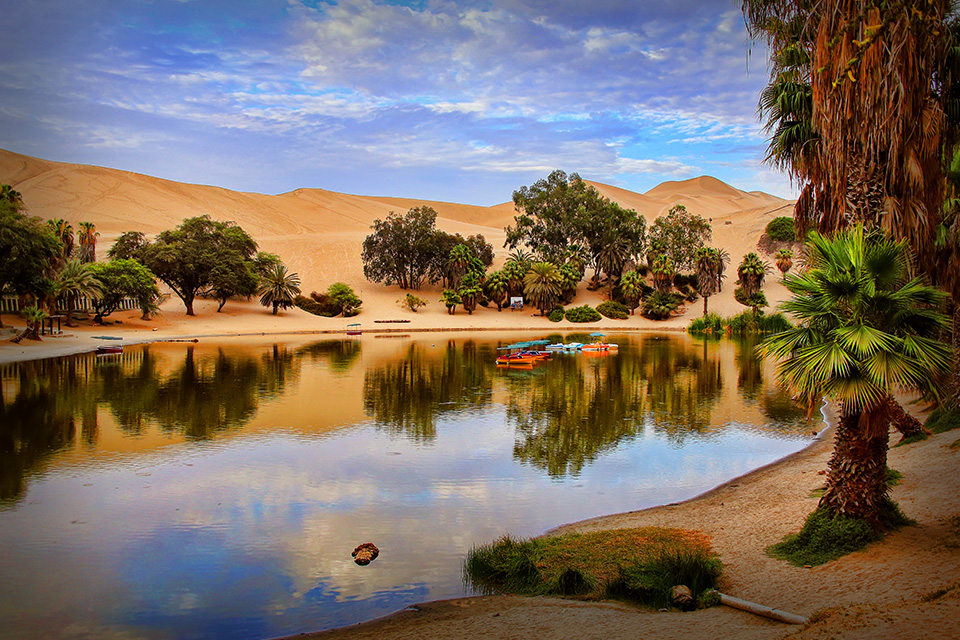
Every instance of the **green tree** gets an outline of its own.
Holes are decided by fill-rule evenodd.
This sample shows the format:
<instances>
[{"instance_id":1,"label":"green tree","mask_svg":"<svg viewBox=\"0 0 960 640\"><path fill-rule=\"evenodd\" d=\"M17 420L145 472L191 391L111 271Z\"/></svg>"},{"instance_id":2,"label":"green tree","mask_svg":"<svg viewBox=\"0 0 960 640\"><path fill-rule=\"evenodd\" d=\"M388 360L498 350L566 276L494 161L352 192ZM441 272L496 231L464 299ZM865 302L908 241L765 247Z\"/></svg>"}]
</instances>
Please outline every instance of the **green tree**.
<instances>
[{"instance_id":1,"label":"green tree","mask_svg":"<svg viewBox=\"0 0 960 640\"><path fill-rule=\"evenodd\" d=\"M83 297L95 300L102 295L101 286L89 264L84 264L78 259L71 259L58 273L54 282L54 295L66 305L66 326L71 327L76 326L73 320L73 313L76 307L77 299Z\"/></svg>"},{"instance_id":2,"label":"green tree","mask_svg":"<svg viewBox=\"0 0 960 640\"><path fill-rule=\"evenodd\" d=\"M836 402L841 414L827 476L827 487L819 506L832 514L863 520L876 530L884 529L891 510L885 480L889 420L888 403L893 390L917 390L935 395L937 378L950 370L950 349L936 338L949 325L946 317L937 310L946 296L917 278L909 278L905 242L896 242L856 226L830 239L813 231L807 240L808 268L804 273L786 278L786 286L793 296L781 306L799 322L796 327L768 337L758 349L762 356L778 359L778 376L796 392L812 402L826 395Z\"/></svg>"},{"instance_id":3,"label":"green tree","mask_svg":"<svg viewBox=\"0 0 960 640\"><path fill-rule=\"evenodd\" d=\"M221 275L226 269L235 271L235 281L222 276L216 280L230 290L247 277L245 273L250 267L247 263L252 260L258 244L241 228L232 222L215 221L205 215L184 220L177 229L160 232L155 241L143 244L133 252L133 256L145 265L183 301L188 316L194 316L193 303L197 295L209 290L215 283L214 273L219 264Z\"/></svg>"},{"instance_id":4,"label":"green tree","mask_svg":"<svg viewBox=\"0 0 960 640\"><path fill-rule=\"evenodd\" d=\"M136 231L128 231L120 235L108 251L108 257L115 259L136 259L140 249L148 243L144 233Z\"/></svg>"},{"instance_id":5,"label":"green tree","mask_svg":"<svg viewBox=\"0 0 960 640\"><path fill-rule=\"evenodd\" d=\"M497 305L498 312L502 310L503 305L507 291L508 284L508 280L503 271L494 271L489 274L484 285L484 289L488 299Z\"/></svg>"},{"instance_id":6,"label":"green tree","mask_svg":"<svg viewBox=\"0 0 960 640\"><path fill-rule=\"evenodd\" d=\"M524 278L524 295L529 300L540 310L542 317L555 306L561 292L560 275L556 266L546 262L539 262L531 265L530 269Z\"/></svg>"},{"instance_id":7,"label":"green tree","mask_svg":"<svg viewBox=\"0 0 960 640\"><path fill-rule=\"evenodd\" d=\"M544 261L559 263L571 245L580 244L587 247L595 263L601 251L609 242L619 239L630 247L629 254L639 251L644 238L645 222L632 210L625 210L588 185L575 173L568 176L564 171L556 170L530 187L524 186L513 192L513 200L517 213L514 225L506 229L507 237L505 245L513 249L523 244L530 248Z\"/></svg>"},{"instance_id":8,"label":"green tree","mask_svg":"<svg viewBox=\"0 0 960 640\"><path fill-rule=\"evenodd\" d=\"M419 289L430 270L431 264L435 259L436 234L435 229L436 211L426 205L412 208L403 216L390 212L385 220L375 220L372 226L373 232L364 239L362 255L364 274L367 279L389 285L396 283L403 289Z\"/></svg>"},{"instance_id":9,"label":"green tree","mask_svg":"<svg viewBox=\"0 0 960 640\"><path fill-rule=\"evenodd\" d=\"M457 305L461 304L462 300L457 291L446 289L443 292L439 301L446 306L449 315L454 315Z\"/></svg>"},{"instance_id":10,"label":"green tree","mask_svg":"<svg viewBox=\"0 0 960 640\"><path fill-rule=\"evenodd\" d=\"M787 273L793 266L793 252L789 249L780 249L775 256L776 264L779 271L781 271L783 277L785 278Z\"/></svg>"},{"instance_id":11,"label":"green tree","mask_svg":"<svg viewBox=\"0 0 960 640\"><path fill-rule=\"evenodd\" d=\"M643 292L645 282L645 278L637 270L631 270L624 274L620 283L620 288L627 305L629 308L632 316L635 309L639 306Z\"/></svg>"},{"instance_id":12,"label":"green tree","mask_svg":"<svg viewBox=\"0 0 960 640\"><path fill-rule=\"evenodd\" d=\"M696 269L695 252L711 239L712 231L709 222L701 216L689 213L683 205L675 205L665 216L661 216L656 219L651 227L649 235L651 243L656 242L663 247L663 252L670 257L679 272L687 272Z\"/></svg>"},{"instance_id":13,"label":"green tree","mask_svg":"<svg viewBox=\"0 0 960 640\"><path fill-rule=\"evenodd\" d=\"M25 215L23 205L16 191L4 184L3 196L0 200L0 295L7 293L22 294L37 294L45 289L44 275L51 263L59 255L59 241L39 218ZM0 320L0 327L4 326Z\"/></svg>"},{"instance_id":14,"label":"green tree","mask_svg":"<svg viewBox=\"0 0 960 640\"><path fill-rule=\"evenodd\" d=\"M272 314L277 315L278 309L286 309L294 306L294 299L301 293L300 286L300 279L297 273L288 273L286 267L281 264L277 264L262 278L261 285L257 293L261 296L260 303L265 307L272 307Z\"/></svg>"},{"instance_id":15,"label":"green tree","mask_svg":"<svg viewBox=\"0 0 960 640\"><path fill-rule=\"evenodd\" d=\"M750 297L761 290L765 275L771 271L770 266L762 260L754 251L746 255L738 268L738 272L739 284L744 290L746 297Z\"/></svg>"},{"instance_id":16,"label":"green tree","mask_svg":"<svg viewBox=\"0 0 960 640\"><path fill-rule=\"evenodd\" d=\"M146 303L159 297L155 276L147 267L135 260L129 259L115 259L101 263L92 263L85 266L93 275L99 283L101 297L93 300L95 312L94 322L102 322L103 318L119 309L125 297L136 299L143 307Z\"/></svg>"},{"instance_id":17,"label":"green tree","mask_svg":"<svg viewBox=\"0 0 960 640\"><path fill-rule=\"evenodd\" d=\"M209 276L209 289L203 293L212 297L218 301L218 314L230 298L238 296L248 298L256 294L258 290L262 276L256 272L256 266L254 262L243 258L239 251L223 251L214 263Z\"/></svg>"},{"instance_id":18,"label":"green tree","mask_svg":"<svg viewBox=\"0 0 960 640\"><path fill-rule=\"evenodd\" d=\"M327 294L332 303L340 308L340 313L345 317L355 316L359 311L362 301L352 288L344 283L340 282L335 282L328 287Z\"/></svg>"},{"instance_id":19,"label":"green tree","mask_svg":"<svg viewBox=\"0 0 960 640\"><path fill-rule=\"evenodd\" d=\"M661 293L668 293L671 289L673 285L673 280L676 273L676 269L673 261L667 254L661 254L654 259L651 269L656 287Z\"/></svg>"}]
</instances>

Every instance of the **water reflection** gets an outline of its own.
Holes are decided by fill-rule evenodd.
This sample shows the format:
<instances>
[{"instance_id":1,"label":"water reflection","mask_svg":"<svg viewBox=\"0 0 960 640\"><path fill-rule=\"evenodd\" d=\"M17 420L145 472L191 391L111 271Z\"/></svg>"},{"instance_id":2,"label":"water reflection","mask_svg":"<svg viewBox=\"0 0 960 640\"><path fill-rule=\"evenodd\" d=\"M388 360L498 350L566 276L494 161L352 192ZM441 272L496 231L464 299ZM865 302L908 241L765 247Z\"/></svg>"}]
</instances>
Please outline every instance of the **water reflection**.
<instances>
[{"instance_id":1,"label":"water reflection","mask_svg":"<svg viewBox=\"0 0 960 640\"><path fill-rule=\"evenodd\" d=\"M90 637L272 637L345 624L381 615L421 600L461 596L459 565L468 548L503 534L532 535L563 522L683 499L799 448L809 430L788 398L772 384L772 372L750 360L750 349L729 342L697 341L682 335L612 337L623 347L613 356L559 355L551 362L526 370L496 368L494 357L501 340L426 337L400 340L322 340L275 344L160 344L129 349L118 359L87 356L0 366L0 547L6 551L0 577L0 627L11 638L87 633ZM356 543L376 541L383 555L369 567L359 569L348 555Z\"/></svg>"}]
</instances>

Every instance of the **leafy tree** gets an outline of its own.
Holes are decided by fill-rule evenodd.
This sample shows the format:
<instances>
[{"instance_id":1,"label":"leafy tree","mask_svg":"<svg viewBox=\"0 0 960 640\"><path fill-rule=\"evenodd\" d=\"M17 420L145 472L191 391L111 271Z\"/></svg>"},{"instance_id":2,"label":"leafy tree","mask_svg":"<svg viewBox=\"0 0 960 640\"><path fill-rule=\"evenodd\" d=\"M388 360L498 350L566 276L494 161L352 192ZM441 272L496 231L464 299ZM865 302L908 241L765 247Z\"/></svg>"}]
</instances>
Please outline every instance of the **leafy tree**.
<instances>
[{"instance_id":1,"label":"leafy tree","mask_svg":"<svg viewBox=\"0 0 960 640\"><path fill-rule=\"evenodd\" d=\"M454 315L457 305L461 304L462 300L459 294L455 290L446 289L443 292L439 301L446 306L449 315Z\"/></svg>"},{"instance_id":2,"label":"leafy tree","mask_svg":"<svg viewBox=\"0 0 960 640\"><path fill-rule=\"evenodd\" d=\"M513 192L513 202L518 213L514 226L506 228L507 238L505 245L513 249L523 244L529 247L544 261L560 263L566 250L572 245L581 244L587 248L595 265L601 252L609 243L621 240L628 248L628 256L641 250L645 233L645 221L633 211L623 209L587 184L575 173L568 176L564 171L556 170L530 187L524 186Z\"/></svg>"},{"instance_id":3,"label":"leafy tree","mask_svg":"<svg viewBox=\"0 0 960 640\"><path fill-rule=\"evenodd\" d=\"M68 327L76 326L73 320L73 314L78 298L85 297L95 300L102 295L101 286L94 273L87 264L83 264L79 259L71 259L58 274L54 282L54 293L56 297L64 302L66 307L66 323Z\"/></svg>"},{"instance_id":4,"label":"leafy tree","mask_svg":"<svg viewBox=\"0 0 960 640\"><path fill-rule=\"evenodd\" d=\"M421 307L425 306L428 302L411 293L407 293L405 297L398 302L403 306L410 309L411 311L416 312Z\"/></svg>"},{"instance_id":5,"label":"leafy tree","mask_svg":"<svg viewBox=\"0 0 960 640\"><path fill-rule=\"evenodd\" d=\"M129 231L120 235L108 251L108 257L116 259L135 259L140 249L148 243L144 233L136 231Z\"/></svg>"},{"instance_id":6,"label":"leafy tree","mask_svg":"<svg viewBox=\"0 0 960 640\"><path fill-rule=\"evenodd\" d=\"M457 292L466 311L471 315L476 308L483 295L482 282L481 275L475 270L471 270L465 275Z\"/></svg>"},{"instance_id":7,"label":"leafy tree","mask_svg":"<svg viewBox=\"0 0 960 640\"><path fill-rule=\"evenodd\" d=\"M288 273L286 266L277 263L263 278L258 293L261 297L260 303L265 307L272 306L272 314L277 315L278 309L286 309L294 306L294 300L300 293L300 279L297 273Z\"/></svg>"},{"instance_id":8,"label":"leafy tree","mask_svg":"<svg viewBox=\"0 0 960 640\"><path fill-rule=\"evenodd\" d=\"M426 205L412 208L403 216L390 212L385 220L375 220L372 228L374 232L364 240L362 258L365 277L371 281L390 285L396 283L403 289L419 289L428 273L435 256L436 235L435 230L436 211Z\"/></svg>"},{"instance_id":9,"label":"leafy tree","mask_svg":"<svg viewBox=\"0 0 960 640\"><path fill-rule=\"evenodd\" d=\"M28 216L23 212L23 206L18 193L4 184L3 196L0 200L0 293L35 294L42 292L47 285L44 279L44 274L59 253L59 241L39 218ZM0 327L4 326L0 320Z\"/></svg>"},{"instance_id":10,"label":"leafy tree","mask_svg":"<svg viewBox=\"0 0 960 640\"><path fill-rule=\"evenodd\" d=\"M794 218L786 216L775 217L766 227L765 231L770 239L779 242L794 242L796 238Z\"/></svg>"},{"instance_id":11,"label":"leafy tree","mask_svg":"<svg viewBox=\"0 0 960 640\"><path fill-rule=\"evenodd\" d=\"M630 314L633 315L635 309L639 306L643 291L643 286L645 283L645 278L637 270L632 270L623 275L620 284L620 289L624 298L626 305L630 310Z\"/></svg>"},{"instance_id":12,"label":"leafy tree","mask_svg":"<svg viewBox=\"0 0 960 640\"><path fill-rule=\"evenodd\" d=\"M104 317L119 309L124 298L134 298L143 306L159 297L159 292L154 274L144 265L133 259L114 259L106 262L84 265L93 275L99 283L101 297L93 300L95 312L94 322L101 323Z\"/></svg>"},{"instance_id":13,"label":"leafy tree","mask_svg":"<svg viewBox=\"0 0 960 640\"><path fill-rule=\"evenodd\" d=\"M345 317L355 316L363 302L351 287L341 282L337 282L332 284L328 287L327 294L332 303L340 308L340 313Z\"/></svg>"},{"instance_id":14,"label":"leafy tree","mask_svg":"<svg viewBox=\"0 0 960 640\"><path fill-rule=\"evenodd\" d=\"M146 242L133 250L133 256L145 265L183 301L188 316L194 316L193 303L196 296L216 286L235 293L248 290L251 267L250 263L258 245L243 229L231 222L214 221L207 215L184 220L176 229L162 231L153 242ZM136 242L125 242L123 246L124 251Z\"/></svg>"},{"instance_id":15,"label":"leafy tree","mask_svg":"<svg viewBox=\"0 0 960 640\"><path fill-rule=\"evenodd\" d=\"M785 278L788 271L792 268L793 264L792 260L793 258L793 252L789 249L780 249L777 253L775 257L777 269L781 271L783 277Z\"/></svg>"},{"instance_id":16,"label":"leafy tree","mask_svg":"<svg viewBox=\"0 0 960 640\"><path fill-rule=\"evenodd\" d=\"M555 306L561 292L560 277L557 267L551 263L539 262L531 265L530 269L524 278L524 295L541 311L541 315L544 315Z\"/></svg>"},{"instance_id":17,"label":"leafy tree","mask_svg":"<svg viewBox=\"0 0 960 640\"><path fill-rule=\"evenodd\" d=\"M827 476L827 488L818 506L832 514L865 521L876 531L887 527L892 509L885 482L890 394L899 388L936 395L936 380L950 370L950 348L936 339L948 325L948 319L937 310L944 300L944 294L926 285L922 279L909 277L905 242L896 242L857 226L829 238L813 231L807 240L808 268L804 273L786 278L786 286L793 296L781 307L798 321L797 327L769 336L759 348L761 355L778 359L778 374L782 381L811 402L826 395L836 402L841 414Z\"/></svg>"},{"instance_id":18,"label":"leafy tree","mask_svg":"<svg viewBox=\"0 0 960 640\"><path fill-rule=\"evenodd\" d=\"M79 222L80 230L78 234L78 238L80 246L79 260L83 263L88 263L96 261L96 239L100 234L96 231L94 223L89 222Z\"/></svg>"},{"instance_id":19,"label":"leafy tree","mask_svg":"<svg viewBox=\"0 0 960 640\"><path fill-rule=\"evenodd\" d=\"M248 298L257 293L262 277L255 271L256 267L253 261L244 259L237 251L225 251L214 264L209 276L210 288L204 293L211 296L218 301L217 313L219 313L231 297L239 296Z\"/></svg>"},{"instance_id":20,"label":"leafy tree","mask_svg":"<svg viewBox=\"0 0 960 640\"><path fill-rule=\"evenodd\" d=\"M689 213L683 205L675 205L665 216L661 216L656 219L650 229L650 243L657 242L663 247L663 252L671 258L678 271L687 272L696 268L695 254L698 249L711 239L712 231L709 222L701 216Z\"/></svg>"}]
</instances>

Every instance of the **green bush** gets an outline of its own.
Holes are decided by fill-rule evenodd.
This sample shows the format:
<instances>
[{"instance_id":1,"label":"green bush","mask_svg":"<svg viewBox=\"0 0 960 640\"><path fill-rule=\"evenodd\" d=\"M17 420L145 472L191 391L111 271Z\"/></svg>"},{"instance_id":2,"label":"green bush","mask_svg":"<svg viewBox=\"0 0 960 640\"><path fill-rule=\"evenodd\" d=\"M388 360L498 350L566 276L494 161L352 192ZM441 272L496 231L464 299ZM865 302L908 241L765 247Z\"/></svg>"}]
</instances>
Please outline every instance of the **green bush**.
<instances>
[{"instance_id":1,"label":"green bush","mask_svg":"<svg viewBox=\"0 0 960 640\"><path fill-rule=\"evenodd\" d=\"M599 312L588 305L583 305L583 306L571 308L565 311L565 318L571 322L578 323L596 322L600 320L601 316Z\"/></svg>"},{"instance_id":2,"label":"green bush","mask_svg":"<svg viewBox=\"0 0 960 640\"><path fill-rule=\"evenodd\" d=\"M699 298L699 294L694 287L691 286L687 283L685 283L681 286L677 286L679 294L683 297L685 301L689 302L693 302Z\"/></svg>"},{"instance_id":3,"label":"green bush","mask_svg":"<svg viewBox=\"0 0 960 640\"><path fill-rule=\"evenodd\" d=\"M669 293L655 292L646 298L643 303L641 314L648 319L659 320L663 320L669 318L672 314L680 305L682 297L677 294Z\"/></svg>"},{"instance_id":4,"label":"green bush","mask_svg":"<svg viewBox=\"0 0 960 640\"><path fill-rule=\"evenodd\" d=\"M925 422L925 426L936 434L952 430L960 427L960 408L946 409L948 408L936 408Z\"/></svg>"},{"instance_id":5,"label":"green bush","mask_svg":"<svg viewBox=\"0 0 960 640\"><path fill-rule=\"evenodd\" d=\"M696 289L698 282L698 276L695 272L690 274L676 274L674 277L674 285L679 289L689 286L690 287Z\"/></svg>"},{"instance_id":6,"label":"green bush","mask_svg":"<svg viewBox=\"0 0 960 640\"><path fill-rule=\"evenodd\" d=\"M629 318L629 308L621 303L613 301L606 301L597 306L596 310L601 314L607 318L623 320Z\"/></svg>"},{"instance_id":7,"label":"green bush","mask_svg":"<svg viewBox=\"0 0 960 640\"><path fill-rule=\"evenodd\" d=\"M706 315L692 320L687 329L688 333L695 335L714 335L718 336L724 334L724 321L718 314L710 313Z\"/></svg>"},{"instance_id":8,"label":"green bush","mask_svg":"<svg viewBox=\"0 0 960 640\"><path fill-rule=\"evenodd\" d=\"M700 548L686 549L663 550L653 558L621 567L619 576L608 584L606 592L609 597L631 600L659 608L670 606L673 585L686 585L696 597L715 587L722 570L722 564L716 555Z\"/></svg>"},{"instance_id":9,"label":"green bush","mask_svg":"<svg viewBox=\"0 0 960 640\"><path fill-rule=\"evenodd\" d=\"M773 219L767 226L765 230L769 238L774 241L783 242L792 242L796 241L795 225L793 217L781 216Z\"/></svg>"},{"instance_id":10,"label":"green bush","mask_svg":"<svg viewBox=\"0 0 960 640\"><path fill-rule=\"evenodd\" d=\"M563 320L565 316L565 312L563 306L557 306L549 313L548 318L551 322L559 322Z\"/></svg>"}]
</instances>

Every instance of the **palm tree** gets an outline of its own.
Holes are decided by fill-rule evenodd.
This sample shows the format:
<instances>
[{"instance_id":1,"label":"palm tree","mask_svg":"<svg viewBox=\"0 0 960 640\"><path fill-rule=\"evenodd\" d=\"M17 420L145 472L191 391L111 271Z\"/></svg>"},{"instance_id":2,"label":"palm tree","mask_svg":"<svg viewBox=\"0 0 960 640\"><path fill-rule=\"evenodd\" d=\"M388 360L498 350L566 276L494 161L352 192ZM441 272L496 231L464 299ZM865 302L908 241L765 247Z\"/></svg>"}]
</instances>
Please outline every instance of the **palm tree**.
<instances>
[{"instance_id":1,"label":"palm tree","mask_svg":"<svg viewBox=\"0 0 960 640\"><path fill-rule=\"evenodd\" d=\"M443 291L439 302L445 305L449 314L454 316L457 305L461 304L462 300L460 295L454 290L447 289Z\"/></svg>"},{"instance_id":2,"label":"palm tree","mask_svg":"<svg viewBox=\"0 0 960 640\"><path fill-rule=\"evenodd\" d=\"M662 293L668 293L672 286L675 273L676 275L676 270L670 257L665 254L660 254L654 258L651 268L656 288Z\"/></svg>"},{"instance_id":3,"label":"palm tree","mask_svg":"<svg viewBox=\"0 0 960 640\"><path fill-rule=\"evenodd\" d=\"M285 266L279 263L272 265L262 279L262 283L257 293L261 296L261 304L266 307L272 306L272 314L276 316L279 308L287 309L294 306L294 300L300 293L300 279L297 273L288 274Z\"/></svg>"},{"instance_id":4,"label":"palm tree","mask_svg":"<svg viewBox=\"0 0 960 640\"><path fill-rule=\"evenodd\" d=\"M476 271L470 271L463 277L460 287L457 292L465 309L470 316L476 308L479 301L483 294L482 283Z\"/></svg>"},{"instance_id":5,"label":"palm tree","mask_svg":"<svg viewBox=\"0 0 960 640\"><path fill-rule=\"evenodd\" d=\"M739 282L744 291L745 297L750 297L761 291L764 276L770 272L770 266L766 263L755 253L751 252L746 255L738 268L738 272Z\"/></svg>"},{"instance_id":6,"label":"palm tree","mask_svg":"<svg viewBox=\"0 0 960 640\"><path fill-rule=\"evenodd\" d=\"M102 294L101 285L87 264L83 264L77 259L70 259L57 275L53 287L56 298L66 303L66 325L70 327L75 326L73 315L77 299L82 298L99 299Z\"/></svg>"},{"instance_id":7,"label":"palm tree","mask_svg":"<svg viewBox=\"0 0 960 640\"><path fill-rule=\"evenodd\" d=\"M48 226L61 243L61 253L60 260L61 264L65 263L72 255L75 242L73 229L71 225L63 219L56 219L47 221Z\"/></svg>"},{"instance_id":8,"label":"palm tree","mask_svg":"<svg viewBox=\"0 0 960 640\"><path fill-rule=\"evenodd\" d=\"M540 262L531 264L530 269L524 278L524 295L541 311L541 315L546 315L546 312L554 307L561 293L560 275L556 266L546 262Z\"/></svg>"},{"instance_id":9,"label":"palm tree","mask_svg":"<svg viewBox=\"0 0 960 640\"><path fill-rule=\"evenodd\" d=\"M529 268L529 264L508 259L504 265L502 272L506 278L508 283L507 292L509 296L518 296L523 294L524 278Z\"/></svg>"},{"instance_id":10,"label":"palm tree","mask_svg":"<svg viewBox=\"0 0 960 640\"><path fill-rule=\"evenodd\" d=\"M80 261L84 263L94 262L96 259L96 239L100 234L95 230L95 224L88 222L79 223L80 230L78 236L80 247Z\"/></svg>"},{"instance_id":11,"label":"palm tree","mask_svg":"<svg viewBox=\"0 0 960 640\"><path fill-rule=\"evenodd\" d=\"M788 271L792 268L793 264L792 260L793 254L791 250L785 248L778 251L775 257L777 269L781 272L784 279Z\"/></svg>"},{"instance_id":12,"label":"palm tree","mask_svg":"<svg viewBox=\"0 0 960 640\"><path fill-rule=\"evenodd\" d=\"M582 272L580 272L574 264L568 262L563 264L557 269L560 277L561 293L561 298L566 302L572 301L576 295L578 286L582 277Z\"/></svg>"},{"instance_id":13,"label":"palm tree","mask_svg":"<svg viewBox=\"0 0 960 640\"><path fill-rule=\"evenodd\" d=\"M33 340L41 341L40 333L43 322L49 315L46 311L36 306L30 306L23 309L22 313L27 325L26 329L22 337Z\"/></svg>"},{"instance_id":14,"label":"palm tree","mask_svg":"<svg viewBox=\"0 0 960 640\"><path fill-rule=\"evenodd\" d=\"M710 247L702 247L696 251L695 257L698 277L697 280L697 289L704 301L703 310L703 315L706 316L708 312L708 298L712 296L718 290L719 276L719 270L722 263L720 257L718 250Z\"/></svg>"},{"instance_id":15,"label":"palm tree","mask_svg":"<svg viewBox=\"0 0 960 640\"><path fill-rule=\"evenodd\" d=\"M450 277L450 283L453 288L459 287L460 282L471 263L471 257L469 248L464 244L459 244L451 250L446 264Z\"/></svg>"},{"instance_id":16,"label":"palm tree","mask_svg":"<svg viewBox=\"0 0 960 640\"><path fill-rule=\"evenodd\" d=\"M768 337L758 349L761 355L778 359L778 376L795 391L812 401L825 395L837 402L841 413L827 479L827 489L819 505L830 513L863 520L878 531L887 527L891 506L885 481L890 395L897 388L936 394L935 379L950 369L950 349L935 338L947 325L947 318L936 310L946 296L917 278L909 279L905 242L896 242L858 225L830 239L813 231L807 240L808 268L803 274L786 277L786 285L793 297L781 306L798 320L799 326Z\"/></svg>"},{"instance_id":17,"label":"palm tree","mask_svg":"<svg viewBox=\"0 0 960 640\"><path fill-rule=\"evenodd\" d=\"M8 202L19 207L23 205L22 195L11 186L12 185L4 184L0 186L0 200Z\"/></svg>"},{"instance_id":18,"label":"palm tree","mask_svg":"<svg viewBox=\"0 0 960 640\"><path fill-rule=\"evenodd\" d=\"M632 316L639 304L643 291L643 286L645 283L645 279L637 270L631 270L623 275L620 282L620 288Z\"/></svg>"},{"instance_id":19,"label":"palm tree","mask_svg":"<svg viewBox=\"0 0 960 640\"><path fill-rule=\"evenodd\" d=\"M489 299L497 305L498 312L502 310L504 300L507 293L508 285L508 281L507 277L503 271L494 271L489 274L486 280L484 287L486 293Z\"/></svg>"},{"instance_id":20,"label":"palm tree","mask_svg":"<svg viewBox=\"0 0 960 640\"><path fill-rule=\"evenodd\" d=\"M627 241L621 237L617 237L607 242L597 255L596 259L597 273L595 277L599 285L599 277L600 271L604 273L615 283L621 276L625 265L630 258L631 248Z\"/></svg>"}]
</instances>

